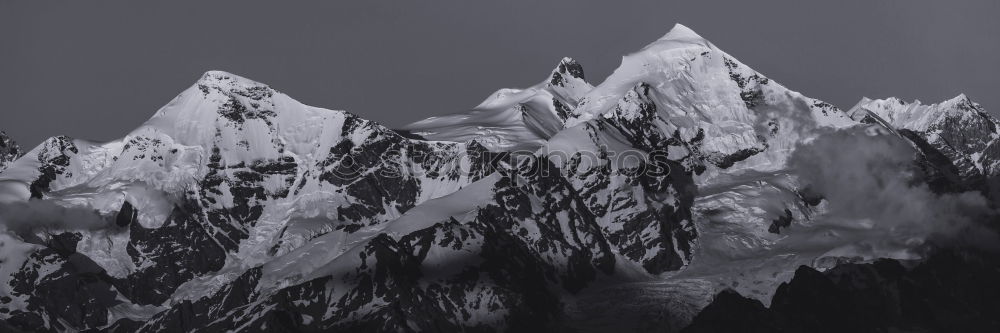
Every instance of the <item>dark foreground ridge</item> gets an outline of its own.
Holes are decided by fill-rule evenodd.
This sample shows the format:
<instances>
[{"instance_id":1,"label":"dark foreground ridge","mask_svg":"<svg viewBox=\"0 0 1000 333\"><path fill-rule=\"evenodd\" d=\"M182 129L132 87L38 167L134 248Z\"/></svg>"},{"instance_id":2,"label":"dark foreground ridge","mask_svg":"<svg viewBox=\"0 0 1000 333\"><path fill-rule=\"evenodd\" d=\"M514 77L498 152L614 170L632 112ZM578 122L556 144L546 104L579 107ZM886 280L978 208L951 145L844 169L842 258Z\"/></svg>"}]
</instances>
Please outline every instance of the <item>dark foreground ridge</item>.
<instances>
[{"instance_id":1,"label":"dark foreground ridge","mask_svg":"<svg viewBox=\"0 0 1000 333\"><path fill-rule=\"evenodd\" d=\"M883 259L867 264L843 264L823 273L806 266L800 266L792 280L779 286L768 309L759 301L747 298L730 289L722 290L682 333L720 332L1000 332L1000 271L1000 256L976 250L962 249L946 249L933 254L925 261L909 269L898 260Z\"/></svg>"}]
</instances>

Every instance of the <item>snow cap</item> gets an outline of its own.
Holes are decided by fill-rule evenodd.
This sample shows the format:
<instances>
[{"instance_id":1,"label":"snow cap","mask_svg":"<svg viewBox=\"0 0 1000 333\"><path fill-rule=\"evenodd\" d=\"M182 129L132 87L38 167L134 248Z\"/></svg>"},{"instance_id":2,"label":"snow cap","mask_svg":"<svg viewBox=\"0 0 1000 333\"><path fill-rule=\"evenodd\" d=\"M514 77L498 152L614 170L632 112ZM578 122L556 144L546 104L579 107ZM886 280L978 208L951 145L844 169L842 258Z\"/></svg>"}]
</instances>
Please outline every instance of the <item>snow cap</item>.
<instances>
[{"instance_id":1,"label":"snow cap","mask_svg":"<svg viewBox=\"0 0 1000 333\"><path fill-rule=\"evenodd\" d=\"M695 39L700 40L705 39L691 29L677 22L670 31L657 40L688 40Z\"/></svg>"}]
</instances>

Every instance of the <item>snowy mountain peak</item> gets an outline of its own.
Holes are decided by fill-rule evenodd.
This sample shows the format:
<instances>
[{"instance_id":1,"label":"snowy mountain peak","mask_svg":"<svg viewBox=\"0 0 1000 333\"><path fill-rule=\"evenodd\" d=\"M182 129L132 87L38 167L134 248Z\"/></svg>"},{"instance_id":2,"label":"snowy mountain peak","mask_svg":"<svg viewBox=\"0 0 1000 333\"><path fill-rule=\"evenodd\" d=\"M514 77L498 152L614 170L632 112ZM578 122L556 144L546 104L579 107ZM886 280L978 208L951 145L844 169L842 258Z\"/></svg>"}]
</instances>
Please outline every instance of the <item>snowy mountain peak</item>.
<instances>
[{"instance_id":1,"label":"snowy mountain peak","mask_svg":"<svg viewBox=\"0 0 1000 333\"><path fill-rule=\"evenodd\" d=\"M582 98L580 105L574 112L579 119L569 121L569 126L593 118L597 115L611 110L627 91L641 82L651 83L658 90L679 88L690 85L700 86L707 89L704 85L710 83L716 85L727 83L729 74L723 60L739 64L730 57L687 27L677 23L667 34L636 52L623 57L621 64L613 73Z\"/></svg>"},{"instance_id":2,"label":"snowy mountain peak","mask_svg":"<svg viewBox=\"0 0 1000 333\"><path fill-rule=\"evenodd\" d=\"M198 79L197 84L210 86L213 87L241 87L262 86L263 84L247 78L221 70L208 70Z\"/></svg>"},{"instance_id":3,"label":"snowy mountain peak","mask_svg":"<svg viewBox=\"0 0 1000 333\"><path fill-rule=\"evenodd\" d=\"M982 111L983 109L981 105L971 100L968 96L962 93L957 96L941 103L942 105L946 105L951 106L955 109L960 111L971 112Z\"/></svg>"},{"instance_id":4,"label":"snowy mountain peak","mask_svg":"<svg viewBox=\"0 0 1000 333\"><path fill-rule=\"evenodd\" d=\"M594 87L586 81L583 66L573 59L569 57L564 57L552 72L549 82L544 88L549 91L564 104L569 104L575 107L576 103L587 93Z\"/></svg>"},{"instance_id":5,"label":"snowy mountain peak","mask_svg":"<svg viewBox=\"0 0 1000 333\"><path fill-rule=\"evenodd\" d=\"M584 80L585 78L583 68L577 61L569 57L564 57L559 63L552 73L552 78L549 82L553 85L561 85L564 76L567 75L573 78Z\"/></svg>"},{"instance_id":6,"label":"snowy mountain peak","mask_svg":"<svg viewBox=\"0 0 1000 333\"><path fill-rule=\"evenodd\" d=\"M267 100L278 93L265 84L230 73L217 70L206 71L191 87L184 91L156 113L152 118L181 116L205 121L220 116L234 117L247 111L246 109L260 109L262 100ZM214 110L217 106L213 104L232 109L228 111ZM178 122L185 123L184 118L177 118ZM205 103L210 105L195 105ZM183 114L172 114L178 112ZM195 110L197 114L193 114Z\"/></svg>"},{"instance_id":7,"label":"snowy mountain peak","mask_svg":"<svg viewBox=\"0 0 1000 333\"><path fill-rule=\"evenodd\" d=\"M651 123L625 126L632 129L643 128L662 132L652 136L635 133L634 137L676 136L673 141L690 143L686 149L691 150L693 170L707 171L698 181L708 181L716 172L711 168L704 170L700 165L714 165L723 168L738 168L751 167L759 171L782 169L787 154L803 139L811 135L816 126L843 127L854 123L836 107L790 90L737 60L685 26L678 24L669 33L638 51L623 57L621 64L610 76L584 96L566 124L570 127L603 117L622 117L629 122L642 118ZM650 103L640 110L655 110L656 116L622 113L622 105L632 105L638 92L647 92ZM635 90L645 84L649 89ZM748 158L747 163L733 164Z\"/></svg>"},{"instance_id":8,"label":"snowy mountain peak","mask_svg":"<svg viewBox=\"0 0 1000 333\"><path fill-rule=\"evenodd\" d=\"M948 102L955 101L970 101L969 97L964 93L960 93L960 94L953 98L949 100L948 101Z\"/></svg>"},{"instance_id":9,"label":"snowy mountain peak","mask_svg":"<svg viewBox=\"0 0 1000 333\"><path fill-rule=\"evenodd\" d=\"M665 35L658 39L658 41L673 40L673 41L682 40L703 40L705 39L688 27L682 24L676 23Z\"/></svg>"},{"instance_id":10,"label":"snowy mountain peak","mask_svg":"<svg viewBox=\"0 0 1000 333\"><path fill-rule=\"evenodd\" d=\"M227 141L246 148L260 144L271 145L264 138L278 140L285 135L290 126L307 122L312 118L320 118L332 116L340 112L313 108L302 104L262 83L223 71L208 71L193 84L160 109L141 127L135 130L131 135L147 136L149 131L159 132L171 137L183 145L194 146L211 146L212 142Z\"/></svg>"}]
</instances>

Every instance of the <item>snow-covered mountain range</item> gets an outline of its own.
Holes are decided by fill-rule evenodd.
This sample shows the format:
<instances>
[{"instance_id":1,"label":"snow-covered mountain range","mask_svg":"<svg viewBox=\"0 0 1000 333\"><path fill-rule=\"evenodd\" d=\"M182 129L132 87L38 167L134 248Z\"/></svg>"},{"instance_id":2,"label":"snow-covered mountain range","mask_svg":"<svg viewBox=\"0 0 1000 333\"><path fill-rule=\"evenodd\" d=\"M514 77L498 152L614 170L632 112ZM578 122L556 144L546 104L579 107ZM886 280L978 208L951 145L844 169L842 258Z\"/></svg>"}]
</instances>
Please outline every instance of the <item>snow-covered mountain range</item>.
<instances>
[{"instance_id":1,"label":"snow-covered mountain range","mask_svg":"<svg viewBox=\"0 0 1000 333\"><path fill-rule=\"evenodd\" d=\"M0 133L0 208L5 230L0 235L0 328L46 331L370 331L532 331L560 326L592 331L682 327L726 287L764 301L803 264L824 270L842 262L868 262L880 258L917 259L926 234L907 235L912 242L886 245L863 235L873 219L845 219L823 191L795 168L795 152L832 132L904 142L914 168L936 193L978 193L994 199L1000 154L996 119L963 95L936 105L865 99L847 111L788 89L738 61L686 27L677 24L668 34L625 58L615 72L595 86L585 80L582 65L564 57L544 81L525 89L500 89L472 110L418 121L396 131L348 112L306 106L265 84L222 71L210 71L122 139L101 143L57 136L24 153ZM60 213L45 224L30 220L54 209Z\"/></svg>"}]
</instances>

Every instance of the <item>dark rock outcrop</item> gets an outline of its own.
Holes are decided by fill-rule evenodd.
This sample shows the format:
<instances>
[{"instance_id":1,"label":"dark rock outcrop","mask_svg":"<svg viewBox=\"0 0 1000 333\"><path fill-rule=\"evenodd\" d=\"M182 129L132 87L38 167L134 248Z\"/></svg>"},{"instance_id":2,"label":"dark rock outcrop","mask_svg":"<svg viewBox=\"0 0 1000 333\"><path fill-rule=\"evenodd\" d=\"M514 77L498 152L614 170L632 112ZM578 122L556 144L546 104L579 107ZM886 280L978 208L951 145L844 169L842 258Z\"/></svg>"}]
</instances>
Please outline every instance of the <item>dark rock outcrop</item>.
<instances>
[{"instance_id":1,"label":"dark rock outcrop","mask_svg":"<svg viewBox=\"0 0 1000 333\"><path fill-rule=\"evenodd\" d=\"M23 155L23 152L18 144L4 132L0 130L0 173L4 170L15 160Z\"/></svg>"}]
</instances>

